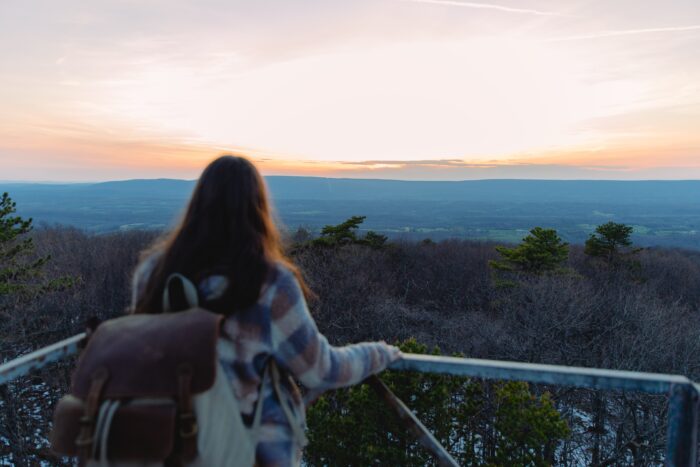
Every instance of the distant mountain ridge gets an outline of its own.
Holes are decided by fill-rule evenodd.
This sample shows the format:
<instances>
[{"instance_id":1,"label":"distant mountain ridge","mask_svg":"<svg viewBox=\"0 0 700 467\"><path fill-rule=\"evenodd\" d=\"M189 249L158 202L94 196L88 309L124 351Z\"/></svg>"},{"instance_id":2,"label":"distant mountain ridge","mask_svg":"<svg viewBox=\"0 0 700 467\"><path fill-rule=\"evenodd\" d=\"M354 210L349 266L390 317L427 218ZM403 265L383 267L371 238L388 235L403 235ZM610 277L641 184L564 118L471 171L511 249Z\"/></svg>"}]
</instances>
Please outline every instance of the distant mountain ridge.
<instances>
[{"instance_id":1,"label":"distant mountain ridge","mask_svg":"<svg viewBox=\"0 0 700 467\"><path fill-rule=\"evenodd\" d=\"M536 180L502 179L467 181L415 181L356 179L343 179L308 177L278 177L266 177L273 197L284 199L312 199L320 197L341 200L377 200L464 201L480 199L494 201L527 202L563 202L616 201L622 203L683 203L700 201L700 180L680 181L596 181L574 180Z\"/></svg>"},{"instance_id":2,"label":"distant mountain ridge","mask_svg":"<svg viewBox=\"0 0 700 467\"><path fill-rule=\"evenodd\" d=\"M416 181L281 176L267 176L266 180L273 198L277 199L376 200L459 201L481 200L519 202L576 202L609 201L626 204L652 203L657 204L677 204L696 203L700 201L700 180L676 181L597 181L575 180L510 180L504 179L465 181ZM63 195L94 196L149 197L181 199L189 196L196 182L192 180L166 179L133 179L89 184L40 184L36 183L0 184L0 189L35 194L51 192Z\"/></svg>"},{"instance_id":3,"label":"distant mountain ridge","mask_svg":"<svg viewBox=\"0 0 700 467\"><path fill-rule=\"evenodd\" d=\"M292 230L300 226L316 230L325 225L339 223L353 215L367 215L363 228L407 238L466 238L516 242L534 226L554 227L568 241L581 243L599 224L612 220L633 225L639 244L677 246L700 249L700 181L590 181L530 180L428 181L412 181L276 176L268 176L266 180L281 222ZM34 218L36 225L53 224L71 225L97 233L136 229L163 229L173 224L182 212L196 182L192 180L162 179L135 179L97 183L64 184L0 183L0 192L8 191L17 203L20 215Z\"/></svg>"}]
</instances>

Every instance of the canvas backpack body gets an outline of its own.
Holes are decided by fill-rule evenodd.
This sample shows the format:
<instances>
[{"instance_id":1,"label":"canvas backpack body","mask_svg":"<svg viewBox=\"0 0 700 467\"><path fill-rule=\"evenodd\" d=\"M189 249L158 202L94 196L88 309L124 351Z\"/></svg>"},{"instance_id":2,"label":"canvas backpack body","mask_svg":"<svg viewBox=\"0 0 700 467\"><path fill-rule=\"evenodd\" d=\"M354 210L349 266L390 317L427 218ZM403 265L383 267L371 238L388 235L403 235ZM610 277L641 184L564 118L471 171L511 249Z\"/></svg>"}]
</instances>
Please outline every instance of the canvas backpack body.
<instances>
[{"instance_id":1,"label":"canvas backpack body","mask_svg":"<svg viewBox=\"0 0 700 467\"><path fill-rule=\"evenodd\" d=\"M107 321L98 326L81 355L72 379L71 393L59 401L54 413L54 424L51 436L52 449L60 455L78 456L82 465L119 467L176 465L183 466L253 466L262 406L260 399L256 405L251 426L246 426L242 420L239 403L218 357L219 353L231 355L234 345L218 337L223 316L197 307L197 289L185 278L177 274L169 277L164 296L164 310L171 310L170 285L176 281L187 301L187 310L171 313L130 315ZM263 376L263 388L271 379L280 401L279 372L270 358Z\"/></svg>"}]
</instances>

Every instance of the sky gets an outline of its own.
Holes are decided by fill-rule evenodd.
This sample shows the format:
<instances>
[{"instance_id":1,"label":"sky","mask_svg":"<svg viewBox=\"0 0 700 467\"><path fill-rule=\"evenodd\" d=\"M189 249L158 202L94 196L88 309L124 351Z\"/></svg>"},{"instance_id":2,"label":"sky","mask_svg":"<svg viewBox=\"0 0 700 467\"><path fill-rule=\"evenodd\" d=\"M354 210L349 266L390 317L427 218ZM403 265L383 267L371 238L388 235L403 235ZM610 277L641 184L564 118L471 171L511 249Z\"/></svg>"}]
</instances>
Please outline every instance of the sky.
<instances>
[{"instance_id":1,"label":"sky","mask_svg":"<svg viewBox=\"0 0 700 467\"><path fill-rule=\"evenodd\" d=\"M266 175L307 175L336 177L447 180L501 178L582 179L700 179L700 1L692 0L506 0L470 2L459 0L99 0L1 0L0 5L0 180L47 181L93 181L135 178L196 178L206 164L221 153L248 155Z\"/></svg>"}]
</instances>

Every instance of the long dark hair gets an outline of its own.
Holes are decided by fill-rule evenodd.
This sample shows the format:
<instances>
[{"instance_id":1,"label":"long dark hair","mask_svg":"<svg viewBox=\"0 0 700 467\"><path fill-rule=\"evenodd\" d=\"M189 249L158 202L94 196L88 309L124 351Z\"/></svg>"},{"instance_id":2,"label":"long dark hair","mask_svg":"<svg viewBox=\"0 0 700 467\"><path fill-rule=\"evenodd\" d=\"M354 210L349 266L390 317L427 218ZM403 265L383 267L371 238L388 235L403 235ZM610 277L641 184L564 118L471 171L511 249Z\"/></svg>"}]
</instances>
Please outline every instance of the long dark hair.
<instances>
[{"instance_id":1,"label":"long dark hair","mask_svg":"<svg viewBox=\"0 0 700 467\"><path fill-rule=\"evenodd\" d=\"M226 276L230 284L222 296L203 305L210 310L226 315L250 306L258 300L262 287L269 275L274 273L275 263L282 263L294 272L306 296L312 295L298 270L284 254L279 234L272 219L265 184L255 166L248 160L242 157L226 155L218 158L207 166L198 181L185 214L178 227L143 253L144 258L159 252L158 260L133 311L137 313L162 313L162 296L166 279L171 274L176 272L184 275L196 284L206 277L217 274Z\"/></svg>"}]
</instances>

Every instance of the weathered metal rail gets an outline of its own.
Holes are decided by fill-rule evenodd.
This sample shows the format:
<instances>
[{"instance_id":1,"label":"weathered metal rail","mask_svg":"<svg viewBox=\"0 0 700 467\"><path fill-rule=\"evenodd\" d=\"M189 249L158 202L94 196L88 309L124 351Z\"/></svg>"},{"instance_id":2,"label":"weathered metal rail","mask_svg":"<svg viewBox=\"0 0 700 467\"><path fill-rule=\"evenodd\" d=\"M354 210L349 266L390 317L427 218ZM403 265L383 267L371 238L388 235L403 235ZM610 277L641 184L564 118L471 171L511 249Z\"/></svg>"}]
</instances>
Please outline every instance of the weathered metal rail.
<instances>
[{"instance_id":1,"label":"weathered metal rail","mask_svg":"<svg viewBox=\"0 0 700 467\"><path fill-rule=\"evenodd\" d=\"M533 383L570 386L603 390L620 390L669 395L666 465L670 467L697 467L697 456L700 386L684 376L525 363L410 354L404 354L404 358L390 365L391 370L446 374L491 379L527 381ZM73 354L77 353L85 334L80 334L0 365L0 385ZM446 452L418 420L410 412L386 387L376 381L371 383L407 424L423 445L433 453L442 465L455 465L454 460L445 456Z\"/></svg>"},{"instance_id":2,"label":"weathered metal rail","mask_svg":"<svg viewBox=\"0 0 700 467\"><path fill-rule=\"evenodd\" d=\"M700 386L684 376L650 373L537 364L503 361L408 354L403 359L392 364L389 368L396 370L446 374L491 379L527 381L533 383L570 386L603 390L622 390L658 394L667 394L669 399L666 465L670 467L697 467L697 456Z\"/></svg>"},{"instance_id":3,"label":"weathered metal rail","mask_svg":"<svg viewBox=\"0 0 700 467\"><path fill-rule=\"evenodd\" d=\"M78 353L81 344L86 337L86 333L81 333L30 353L21 356L15 359L0 365L0 385L5 384L12 380L48 365L50 363L55 362L72 355Z\"/></svg>"}]
</instances>

